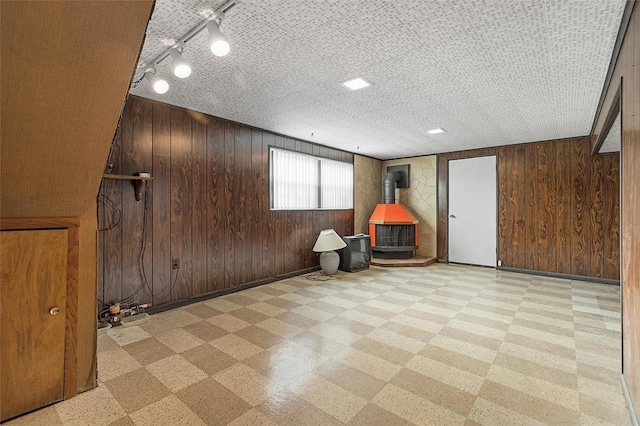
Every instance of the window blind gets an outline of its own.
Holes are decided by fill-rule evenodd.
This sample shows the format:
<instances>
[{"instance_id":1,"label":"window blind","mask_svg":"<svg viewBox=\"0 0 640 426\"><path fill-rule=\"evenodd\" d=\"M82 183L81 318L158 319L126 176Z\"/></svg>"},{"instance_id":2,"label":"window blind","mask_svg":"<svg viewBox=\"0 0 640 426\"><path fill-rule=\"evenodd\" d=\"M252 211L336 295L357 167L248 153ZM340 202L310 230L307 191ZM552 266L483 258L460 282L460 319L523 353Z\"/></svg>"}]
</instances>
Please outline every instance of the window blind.
<instances>
[{"instance_id":1,"label":"window blind","mask_svg":"<svg viewBox=\"0 0 640 426\"><path fill-rule=\"evenodd\" d=\"M270 175L271 209L276 210L344 209L353 209L353 164L316 157L311 155L276 148L270 148Z\"/></svg>"}]
</instances>

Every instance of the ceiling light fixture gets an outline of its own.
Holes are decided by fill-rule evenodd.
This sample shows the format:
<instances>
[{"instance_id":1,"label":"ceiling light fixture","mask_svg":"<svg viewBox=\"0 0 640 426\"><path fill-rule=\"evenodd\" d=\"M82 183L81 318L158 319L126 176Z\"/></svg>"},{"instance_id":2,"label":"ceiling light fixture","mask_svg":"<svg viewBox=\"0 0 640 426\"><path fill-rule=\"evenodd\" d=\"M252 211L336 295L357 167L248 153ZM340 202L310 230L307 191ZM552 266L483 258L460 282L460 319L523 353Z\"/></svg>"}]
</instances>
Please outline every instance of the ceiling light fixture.
<instances>
[{"instance_id":1,"label":"ceiling light fixture","mask_svg":"<svg viewBox=\"0 0 640 426\"><path fill-rule=\"evenodd\" d=\"M436 129L428 130L427 133L432 134L437 134L444 133L447 131L441 128L434 128Z\"/></svg>"},{"instance_id":2,"label":"ceiling light fixture","mask_svg":"<svg viewBox=\"0 0 640 426\"><path fill-rule=\"evenodd\" d=\"M154 91L159 94L163 94L167 92L169 88L167 81L155 75L155 68L150 68L145 71L144 76L150 83Z\"/></svg>"},{"instance_id":3,"label":"ceiling light fixture","mask_svg":"<svg viewBox=\"0 0 640 426\"><path fill-rule=\"evenodd\" d=\"M225 56L230 52L230 45L224 33L222 33L219 27L219 23L214 18L208 21L206 25L209 35L208 41L211 52L216 56L220 57Z\"/></svg>"},{"instance_id":4,"label":"ceiling light fixture","mask_svg":"<svg viewBox=\"0 0 640 426\"><path fill-rule=\"evenodd\" d=\"M230 51L230 45L225 34L220 31L221 22L225 18L225 14L237 4L237 0L229 0L204 21L199 24L152 60L143 62L138 65L138 70L145 69L144 75L132 83L132 87L136 87L144 78L148 79L155 91L160 94L166 93L169 88L167 81L155 75L157 66L163 61L171 56L173 72L177 78L185 78L191 75L191 67L186 60L182 59L182 54L185 44L206 28L209 32L209 47L213 54L217 56L226 56Z\"/></svg>"},{"instance_id":5,"label":"ceiling light fixture","mask_svg":"<svg viewBox=\"0 0 640 426\"><path fill-rule=\"evenodd\" d=\"M185 78L191 75L192 70L189 64L181 55L180 49L179 47L175 47L170 50L170 54L172 61L172 65L173 71L175 76L179 78Z\"/></svg>"},{"instance_id":6,"label":"ceiling light fixture","mask_svg":"<svg viewBox=\"0 0 640 426\"><path fill-rule=\"evenodd\" d=\"M355 91L356 90L364 88L370 86L370 83L360 77L356 77L358 78L351 79L341 83L341 84L350 89Z\"/></svg>"}]
</instances>

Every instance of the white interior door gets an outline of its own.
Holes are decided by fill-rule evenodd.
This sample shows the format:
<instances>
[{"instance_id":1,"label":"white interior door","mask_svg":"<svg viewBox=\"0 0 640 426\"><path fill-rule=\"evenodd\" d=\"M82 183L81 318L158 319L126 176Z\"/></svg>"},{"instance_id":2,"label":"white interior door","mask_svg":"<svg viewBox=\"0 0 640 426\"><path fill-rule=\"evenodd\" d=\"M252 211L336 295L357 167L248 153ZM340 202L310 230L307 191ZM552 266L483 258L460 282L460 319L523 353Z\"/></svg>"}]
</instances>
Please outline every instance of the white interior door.
<instances>
[{"instance_id":1,"label":"white interior door","mask_svg":"<svg viewBox=\"0 0 640 426\"><path fill-rule=\"evenodd\" d=\"M471 264L496 267L497 259L496 245L497 235L497 200L496 177L496 156L449 160L449 217L448 222L449 262Z\"/></svg>"}]
</instances>

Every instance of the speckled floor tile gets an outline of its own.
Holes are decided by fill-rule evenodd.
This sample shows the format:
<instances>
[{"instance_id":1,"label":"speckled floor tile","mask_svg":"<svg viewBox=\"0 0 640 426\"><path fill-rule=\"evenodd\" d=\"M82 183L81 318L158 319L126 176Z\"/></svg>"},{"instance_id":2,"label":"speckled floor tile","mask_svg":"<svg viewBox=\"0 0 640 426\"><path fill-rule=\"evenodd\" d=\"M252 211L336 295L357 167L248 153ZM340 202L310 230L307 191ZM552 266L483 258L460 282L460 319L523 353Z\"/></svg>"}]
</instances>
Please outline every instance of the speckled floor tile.
<instances>
[{"instance_id":1,"label":"speckled floor tile","mask_svg":"<svg viewBox=\"0 0 640 426\"><path fill-rule=\"evenodd\" d=\"M140 368L142 365L120 346L115 348L101 353L98 359L98 376L101 381L107 381L126 373Z\"/></svg>"},{"instance_id":2,"label":"speckled floor tile","mask_svg":"<svg viewBox=\"0 0 640 426\"><path fill-rule=\"evenodd\" d=\"M105 425L127 415L124 410L105 386L101 385L96 388L56 405L55 408L62 423L70 425L94 425L98 426Z\"/></svg>"},{"instance_id":3,"label":"speckled floor tile","mask_svg":"<svg viewBox=\"0 0 640 426\"><path fill-rule=\"evenodd\" d=\"M130 327L119 326L110 329L107 334L110 335L113 340L121 346L124 346L147 338L151 337L151 335L139 327L135 326Z\"/></svg>"},{"instance_id":4,"label":"speckled floor tile","mask_svg":"<svg viewBox=\"0 0 640 426\"><path fill-rule=\"evenodd\" d=\"M154 315L147 324L114 329L98 337L98 388L11 421L6 425L218 425L398 425L601 425L630 426L630 420L620 388L620 343L619 287L459 265L435 264L425 268L372 268L358 273L339 272L326 282L295 277Z\"/></svg>"},{"instance_id":5,"label":"speckled floor tile","mask_svg":"<svg viewBox=\"0 0 640 426\"><path fill-rule=\"evenodd\" d=\"M178 354L172 356L146 366L147 370L156 377L159 381L173 392L176 392L190 385L206 378L208 375L196 367Z\"/></svg>"},{"instance_id":6,"label":"speckled floor tile","mask_svg":"<svg viewBox=\"0 0 640 426\"><path fill-rule=\"evenodd\" d=\"M176 395L170 395L129 415L137 426L179 425L184 426L205 426L206 424L182 402L179 399Z\"/></svg>"},{"instance_id":7,"label":"speckled floor tile","mask_svg":"<svg viewBox=\"0 0 640 426\"><path fill-rule=\"evenodd\" d=\"M369 401L352 393L339 386L332 383L316 375L309 374L289 387L290 390L318 408L345 423L352 419Z\"/></svg>"},{"instance_id":8,"label":"speckled floor tile","mask_svg":"<svg viewBox=\"0 0 640 426\"><path fill-rule=\"evenodd\" d=\"M243 364L236 364L211 376L252 406L256 406L272 395L282 390L282 387L274 383L253 369Z\"/></svg>"}]
</instances>

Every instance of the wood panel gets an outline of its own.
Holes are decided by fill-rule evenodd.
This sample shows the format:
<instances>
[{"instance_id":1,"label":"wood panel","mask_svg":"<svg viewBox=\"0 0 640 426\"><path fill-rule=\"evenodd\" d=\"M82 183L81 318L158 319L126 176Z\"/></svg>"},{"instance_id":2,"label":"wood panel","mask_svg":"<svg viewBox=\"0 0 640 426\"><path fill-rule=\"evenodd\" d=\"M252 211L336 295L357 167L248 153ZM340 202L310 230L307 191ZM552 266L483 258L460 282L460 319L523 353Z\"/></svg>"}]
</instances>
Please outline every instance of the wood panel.
<instances>
[{"instance_id":1,"label":"wood panel","mask_svg":"<svg viewBox=\"0 0 640 426\"><path fill-rule=\"evenodd\" d=\"M526 259L527 252L526 243L526 216L527 202L526 204L527 197L524 192L526 187L526 146L522 145L518 145L514 147L514 155L512 164L510 168L512 184L509 191L510 196L513 200L513 208L508 216L513 216L512 222L514 223L515 229L513 233L513 239L511 246L512 255L514 259ZM497 160L500 161L500 155Z\"/></svg>"},{"instance_id":2,"label":"wood panel","mask_svg":"<svg viewBox=\"0 0 640 426\"><path fill-rule=\"evenodd\" d=\"M538 254L538 269L544 271L557 272L557 268L555 244L555 219L553 214L555 211L555 168L554 166L555 144L546 143L542 144L536 144L537 162L537 171L536 192L538 199L537 226L537 231L538 241L536 253Z\"/></svg>"},{"instance_id":3,"label":"wood panel","mask_svg":"<svg viewBox=\"0 0 640 426\"><path fill-rule=\"evenodd\" d=\"M438 259L447 259L447 211L448 160L487 155L498 155L498 256L504 267L615 279L620 278L617 269L619 258L616 248L618 237L615 230L619 222L616 210L619 204L618 183L614 175L616 164L615 156L592 159L590 153L590 138L581 138L540 142L443 154L438 156ZM613 232L604 232L605 226Z\"/></svg>"},{"instance_id":4,"label":"wood panel","mask_svg":"<svg viewBox=\"0 0 640 426\"><path fill-rule=\"evenodd\" d=\"M249 241L251 248L251 272L250 281L256 280L263 277L262 251L261 242L263 241L264 215L261 213L269 208L264 204L269 200L265 197L266 191L263 190L266 186L262 145L263 143L263 133L254 129L251 133L251 173L252 189L249 197L256 203L251 203L253 210L249 218L251 222L250 235Z\"/></svg>"},{"instance_id":5,"label":"wood panel","mask_svg":"<svg viewBox=\"0 0 640 426\"><path fill-rule=\"evenodd\" d=\"M171 259L179 259L180 267L173 270L175 286L169 290L171 300L181 299L193 295L192 266L192 218L193 214L192 205L193 194L192 189L192 176L193 172L192 153L192 120L185 110L171 108L171 115L171 210Z\"/></svg>"},{"instance_id":6,"label":"wood panel","mask_svg":"<svg viewBox=\"0 0 640 426\"><path fill-rule=\"evenodd\" d=\"M170 296L170 287L173 281L171 265L171 149L171 110L166 106L159 104L153 104L153 116L152 139L153 143L152 156L152 168L153 180L150 185L153 193L152 243L153 247L152 277L149 289L153 291L152 303L157 303L168 300ZM107 287L106 283L102 286Z\"/></svg>"},{"instance_id":7,"label":"wood panel","mask_svg":"<svg viewBox=\"0 0 640 426\"><path fill-rule=\"evenodd\" d=\"M1 231L2 276L0 280L3 284L1 317L3 348L0 365L11 367L3 369L1 397L2 419L45 405L53 401L74 396L77 392L77 383L87 378L78 374L78 343L79 227L80 221L76 218L29 218L25 219L2 219L0 226ZM49 309L54 306L60 307L60 315L50 316ZM19 389L29 389L27 395ZM15 371L18 376L13 376L9 371Z\"/></svg>"},{"instance_id":8,"label":"wood panel","mask_svg":"<svg viewBox=\"0 0 640 426\"><path fill-rule=\"evenodd\" d=\"M538 195L536 190L537 186L537 154L534 143L525 147L525 182L524 191L527 195L525 199L525 240L526 254L524 259L518 259L507 266L522 265L523 269L538 270L537 241L537 232L538 228L537 221ZM502 252L501 247L498 251ZM499 252L499 256L503 255Z\"/></svg>"},{"instance_id":9,"label":"wood panel","mask_svg":"<svg viewBox=\"0 0 640 426\"><path fill-rule=\"evenodd\" d=\"M224 250L226 238L225 233L226 229L225 222L225 181L224 128L225 122L209 119L207 129L207 201L206 205L207 229L207 247L206 251L207 263L207 291L219 290L224 288L225 277L224 273L225 257Z\"/></svg>"},{"instance_id":10,"label":"wood panel","mask_svg":"<svg viewBox=\"0 0 640 426\"><path fill-rule=\"evenodd\" d=\"M512 217L507 215L507 211L513 208L513 198L511 195L513 189L508 187L512 180L505 177L510 176L508 168L510 161L500 161L497 158L497 174L498 184L497 188L498 196L498 210L497 214L498 222L497 230L498 234L498 247L508 247L513 239L512 230L514 229L513 224L508 224L506 221ZM504 258L500 260L506 264L511 264L512 251L505 250ZM506 151L500 155L508 156L510 152Z\"/></svg>"},{"instance_id":11,"label":"wood panel","mask_svg":"<svg viewBox=\"0 0 640 426\"><path fill-rule=\"evenodd\" d=\"M620 208L619 204L602 202L602 230L604 239L603 256L603 276L611 276L620 272L620 224L618 219L620 216ZM611 153L599 156L602 160L603 168L602 193L605 195L620 192L620 172L619 153Z\"/></svg>"},{"instance_id":12,"label":"wood panel","mask_svg":"<svg viewBox=\"0 0 640 426\"><path fill-rule=\"evenodd\" d=\"M132 214L123 215L121 220L122 236L122 300L131 301L137 298L149 299L150 295L150 289L147 281L147 270L151 275L152 245L149 222L152 218L153 203L150 199L152 192L148 190L148 186L145 182L142 200L138 201L132 195L135 186L129 182L122 182L123 188L121 199L122 210ZM125 175L132 175L139 172L150 172L153 163L151 142L152 134L152 105L133 100L130 113L123 117L123 129L121 150L121 173Z\"/></svg>"},{"instance_id":13,"label":"wood panel","mask_svg":"<svg viewBox=\"0 0 640 426\"><path fill-rule=\"evenodd\" d=\"M101 191L113 197L115 205L122 210L122 221L127 224L126 238L121 224L109 231L100 232L101 260L100 292L107 304L139 288L141 271L146 272L149 282L135 297L141 302L157 304L198 295L317 266L318 259L311 249L321 229L332 228L344 236L353 233L353 210L327 211L271 211L269 203L269 147L273 146L326 156L342 161L353 161L353 155L174 107L132 96L123 113L122 126L116 138L112 156L119 172L151 171L153 178L142 201L134 201L131 183L105 179ZM139 249L145 234L150 242L146 254L150 266L142 270L139 265ZM144 227L145 199L149 202L149 226ZM100 222L110 221L108 210L103 207ZM180 269L171 269L171 261L174 257L180 259Z\"/></svg>"},{"instance_id":14,"label":"wood panel","mask_svg":"<svg viewBox=\"0 0 640 426\"><path fill-rule=\"evenodd\" d=\"M63 399L64 393L65 320L67 266L67 250L68 236L66 230L31 231L0 231L1 259L2 270L0 274L3 285L1 303L2 347L0 354L3 371L1 383L0 421ZM59 308L60 314L53 316L48 313L52 307Z\"/></svg>"},{"instance_id":15,"label":"wood panel","mask_svg":"<svg viewBox=\"0 0 640 426\"><path fill-rule=\"evenodd\" d=\"M611 206L603 200L603 234L612 238L605 238L603 273L610 273L618 267L615 261L611 262L615 255L615 240L619 235L621 239L620 265L622 305L622 361L624 382L629 392L629 402L636 414L640 413L640 264L638 260L640 254L640 188L640 8L636 3L630 17L629 23L605 98L602 109L596 121L594 136L601 133L610 110L617 107L612 103L616 100L617 87L621 84L621 133L622 137L619 163L621 199L620 208L620 224L608 221L608 216L616 214L617 206ZM615 158L603 156L602 161L604 167L602 192L604 196L615 190L618 166Z\"/></svg>"},{"instance_id":16,"label":"wood panel","mask_svg":"<svg viewBox=\"0 0 640 426\"><path fill-rule=\"evenodd\" d=\"M242 283L251 281L251 263L252 253L251 246L249 242L251 227L251 217L253 214L253 208L254 203L249 198L251 194L252 185L251 166L251 129L244 126L237 126L235 139L236 159L234 200L235 200L232 211L234 217L236 234L235 263L235 270L236 280L234 283Z\"/></svg>"},{"instance_id":17,"label":"wood panel","mask_svg":"<svg viewBox=\"0 0 640 426\"><path fill-rule=\"evenodd\" d=\"M571 198L571 269L569 273L576 275L590 275L589 268L590 270L590 223L589 218L590 214L588 184L589 186L589 171L586 166L590 160L589 155L589 149L582 140L577 140L571 143L572 155L573 160L571 165L572 187L573 196Z\"/></svg>"},{"instance_id":18,"label":"wood panel","mask_svg":"<svg viewBox=\"0 0 640 426\"><path fill-rule=\"evenodd\" d=\"M593 273L597 276L602 276L604 263L603 262L604 245L605 245L603 229L603 171L602 156L598 155L593 155L591 160L593 165L592 169L590 187L591 200L590 223L593 235L592 242L590 246L590 255Z\"/></svg>"},{"instance_id":19,"label":"wood panel","mask_svg":"<svg viewBox=\"0 0 640 426\"><path fill-rule=\"evenodd\" d=\"M524 222L525 199L522 195L525 181L525 146L519 145L507 148L498 156L498 188L499 210L498 234L502 236L499 240L499 246L504 248L501 255L503 265L513 264L514 260L524 258L526 251L526 239Z\"/></svg>"},{"instance_id":20,"label":"wood panel","mask_svg":"<svg viewBox=\"0 0 640 426\"><path fill-rule=\"evenodd\" d=\"M624 374L628 384L636 414L640 412L640 265L638 258L640 254L640 176L640 8L636 3L632 19L625 41L629 40L621 56L629 58L623 77L623 99L622 103L623 119L623 128L621 176L623 200L621 215L622 219L621 234L623 237L621 258L625 260L622 266L623 280L623 331L623 356Z\"/></svg>"},{"instance_id":21,"label":"wood panel","mask_svg":"<svg viewBox=\"0 0 640 426\"><path fill-rule=\"evenodd\" d=\"M437 171L438 175L437 180L438 191L437 189L438 209L436 244L437 246L436 250L438 259L445 261L448 259L448 177L448 161L451 156L439 155L437 161Z\"/></svg>"},{"instance_id":22,"label":"wood panel","mask_svg":"<svg viewBox=\"0 0 640 426\"><path fill-rule=\"evenodd\" d=\"M98 307L101 310L105 308L103 301L122 299L122 249L122 233L123 227L119 226L122 220L122 193L123 185L129 183L118 180L104 179L101 184L98 202L98 211L100 215L100 221L98 229L101 234L100 244L102 251L102 261L100 273L105 283L98 293L98 301L102 304ZM122 170L121 156L122 130L116 138L108 161L113 167L115 174ZM121 130L124 123L121 123Z\"/></svg>"},{"instance_id":23,"label":"wood panel","mask_svg":"<svg viewBox=\"0 0 640 426\"><path fill-rule=\"evenodd\" d=\"M0 219L0 229L4 231L9 230L40 230L63 229L67 231L66 274L65 317L64 346L64 400L77 394L80 388L84 388L87 384L87 379L92 382L91 377L87 378L86 373L78 371L79 349L86 349L86 344L80 345L81 341L79 335L78 326L80 266L80 225L82 221L77 218L65 217L56 218L22 218ZM30 250L38 250L37 244Z\"/></svg>"},{"instance_id":24,"label":"wood panel","mask_svg":"<svg viewBox=\"0 0 640 426\"><path fill-rule=\"evenodd\" d=\"M557 144L555 152L556 154L555 169L556 185L556 208L554 217L556 240L556 247L555 247L557 271L563 271L570 270L571 259L570 254L565 248L570 246L571 242L570 223L571 179L571 152L569 144ZM614 274L609 276L616 276Z\"/></svg>"},{"instance_id":25,"label":"wood panel","mask_svg":"<svg viewBox=\"0 0 640 426\"><path fill-rule=\"evenodd\" d=\"M64 397L66 399L73 397L78 393L77 386L78 379L87 380L79 374L77 365L78 357L79 339L78 324L79 298L78 287L80 279L79 277L80 231L77 225L67 228L68 239L67 246L67 271L66 294L65 337L65 361L64 372L65 376Z\"/></svg>"},{"instance_id":26,"label":"wood panel","mask_svg":"<svg viewBox=\"0 0 640 426\"><path fill-rule=\"evenodd\" d=\"M234 192L236 183L235 168L235 145L234 141L235 133L235 126L231 123L225 123L224 128L224 156L225 160L224 187L224 199L225 203L224 216L225 235L224 252L224 269L225 273L224 286L225 288L233 286L235 282L235 266L234 262L235 256L235 242L236 229L235 216L236 212L234 210L236 198Z\"/></svg>"},{"instance_id":27,"label":"wood panel","mask_svg":"<svg viewBox=\"0 0 640 426\"><path fill-rule=\"evenodd\" d=\"M207 271L207 256L198 256L197 253L206 253L206 211L205 207L206 203L206 154L207 132L207 120L205 116L196 115L192 121L192 202L191 206L192 218L192 245L191 249L192 253L192 294L205 294L208 290L206 275Z\"/></svg>"}]
</instances>

